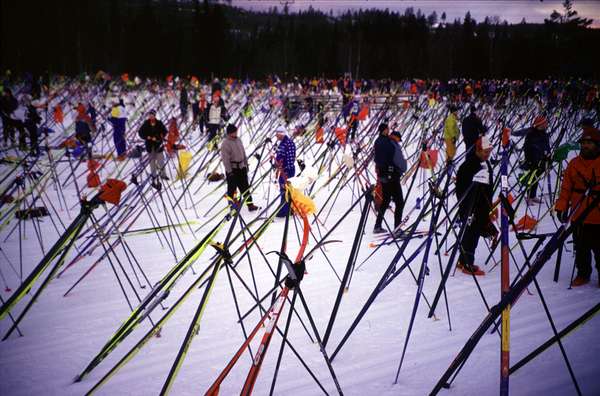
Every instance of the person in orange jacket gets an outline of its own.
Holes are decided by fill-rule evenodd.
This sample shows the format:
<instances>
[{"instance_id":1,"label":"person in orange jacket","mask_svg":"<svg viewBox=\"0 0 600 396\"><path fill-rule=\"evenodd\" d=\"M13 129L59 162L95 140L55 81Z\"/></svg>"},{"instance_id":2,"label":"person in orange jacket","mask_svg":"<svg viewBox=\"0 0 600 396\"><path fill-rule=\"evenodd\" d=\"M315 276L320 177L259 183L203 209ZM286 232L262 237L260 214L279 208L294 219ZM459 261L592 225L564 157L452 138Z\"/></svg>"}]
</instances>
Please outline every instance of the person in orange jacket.
<instances>
[{"instance_id":1,"label":"person in orange jacket","mask_svg":"<svg viewBox=\"0 0 600 396\"><path fill-rule=\"evenodd\" d=\"M583 125L583 134L580 140L581 150L579 155L570 161L564 173L560 195L555 205L557 218L564 223L568 222L569 218L576 219L589 206L596 195L600 193L600 131L595 128ZM591 262L592 251L595 258L596 267L600 274L600 244L597 239L600 232L600 205L593 209L576 229L573 234L574 247L576 252L575 259L575 264L577 268L577 275L572 284L573 287L581 286L588 283L592 272ZM569 216L568 209L575 212ZM586 198L584 194L589 190L590 192Z\"/></svg>"}]
</instances>

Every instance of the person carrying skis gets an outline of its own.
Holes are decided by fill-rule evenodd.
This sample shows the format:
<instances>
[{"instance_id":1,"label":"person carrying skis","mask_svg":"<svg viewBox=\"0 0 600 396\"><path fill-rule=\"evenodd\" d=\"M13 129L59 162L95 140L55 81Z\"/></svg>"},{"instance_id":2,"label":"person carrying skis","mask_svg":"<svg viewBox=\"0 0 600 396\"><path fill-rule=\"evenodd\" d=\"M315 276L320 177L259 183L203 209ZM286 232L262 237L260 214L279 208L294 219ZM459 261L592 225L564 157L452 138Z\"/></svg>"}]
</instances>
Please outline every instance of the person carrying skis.
<instances>
[{"instance_id":1,"label":"person carrying skis","mask_svg":"<svg viewBox=\"0 0 600 396\"><path fill-rule=\"evenodd\" d=\"M540 199L536 197L537 193L538 181L541 176L545 171L549 157L550 149L549 137L546 132L548 125L548 121L542 114L535 118L531 127L519 130L512 133L513 136L525 136L525 141L523 145L523 149L525 158L524 169L529 171L530 178L531 182L528 186L528 190L527 203L532 204L537 204L542 203Z\"/></svg>"},{"instance_id":2,"label":"person carrying skis","mask_svg":"<svg viewBox=\"0 0 600 396\"><path fill-rule=\"evenodd\" d=\"M164 169L163 146L163 142L167 134L167 130L164 124L156 118L156 111L152 109L149 111L148 118L142 125L139 130L138 134L145 142L145 146L149 156L152 179L152 186L158 190L160 186L157 173L159 173L161 178L165 180L169 179L166 174Z\"/></svg>"},{"instance_id":3,"label":"person carrying skis","mask_svg":"<svg viewBox=\"0 0 600 396\"><path fill-rule=\"evenodd\" d=\"M475 148L474 146L477 140L486 133L486 129L483 124L481 120L477 114L477 108L475 104L470 105L470 111L468 116L463 120L462 125L462 131L463 139L465 144L466 156L475 156Z\"/></svg>"},{"instance_id":4,"label":"person carrying skis","mask_svg":"<svg viewBox=\"0 0 600 396\"><path fill-rule=\"evenodd\" d=\"M126 155L127 147L125 137L127 114L123 99L119 99L112 108L109 120L113 127L113 139L117 153L117 161L122 161L126 159Z\"/></svg>"},{"instance_id":5,"label":"person carrying skis","mask_svg":"<svg viewBox=\"0 0 600 396\"><path fill-rule=\"evenodd\" d=\"M600 130L585 125L580 141L581 147L580 154L570 161L564 173L559 197L555 205L556 216L563 224L571 219L575 219L590 205L592 200L600 193ZM572 284L573 287L581 286L589 282L592 271L591 261L593 252L597 269L600 275L600 243L598 243L598 235L600 235L600 206L592 210L578 227L574 230L573 237L575 252L575 265L577 269L577 275ZM569 207L573 213L569 214Z\"/></svg>"},{"instance_id":6,"label":"person carrying skis","mask_svg":"<svg viewBox=\"0 0 600 396\"><path fill-rule=\"evenodd\" d=\"M458 169L456 179L456 194L459 201L459 210L458 215L463 225L464 229L460 243L460 252L457 267L467 274L480 275L485 275L484 271L474 264L474 258L478 242L480 237L495 237L498 232L490 219L492 206L493 184L492 168L488 161L492 151L492 146L487 136L482 136L476 141L474 155L468 156Z\"/></svg>"},{"instance_id":7,"label":"person carrying skis","mask_svg":"<svg viewBox=\"0 0 600 396\"><path fill-rule=\"evenodd\" d=\"M400 177L406 170L407 166L400 147L398 143L400 139L400 134L394 131L395 137L391 137L389 127L385 122L379 125L379 135L374 144L374 158L377 176L382 186L382 201L379 207L373 233L378 234L387 232L382 227L384 216L389 206L390 202L394 202L395 207L394 216L394 229L398 228L401 224L404 201L400 184Z\"/></svg>"},{"instance_id":8,"label":"person carrying skis","mask_svg":"<svg viewBox=\"0 0 600 396\"><path fill-rule=\"evenodd\" d=\"M246 199L248 210L252 212L259 208L253 202L252 198L249 192L248 171L248 163L243 143L237 134L238 130L237 126L230 124L226 128L226 136L221 145L221 159L225 168L227 187L227 196L233 201L235 196L236 190L239 190L241 199Z\"/></svg>"},{"instance_id":9,"label":"person carrying skis","mask_svg":"<svg viewBox=\"0 0 600 396\"><path fill-rule=\"evenodd\" d=\"M205 119L207 120L207 124L208 142L210 143L215 138L220 127L221 121L228 121L229 117L228 113L223 100L221 97L220 91L216 90L213 94L211 103L206 106L205 113Z\"/></svg>"},{"instance_id":10,"label":"person carrying skis","mask_svg":"<svg viewBox=\"0 0 600 396\"><path fill-rule=\"evenodd\" d=\"M288 135L285 127L281 126L276 128L276 137L279 142L276 151L274 158L274 164L276 168L281 198L282 207L277 214L277 217L287 217L289 210L289 204L286 200L286 187L287 179L295 176L296 147L292 139Z\"/></svg>"},{"instance_id":11,"label":"person carrying skis","mask_svg":"<svg viewBox=\"0 0 600 396\"><path fill-rule=\"evenodd\" d=\"M449 105L449 114L446 119L444 123L444 135L443 135L446 146L446 163L451 164L456 154L456 143L458 139L460 132L458 125L458 121L457 117L458 109L455 105Z\"/></svg>"}]
</instances>

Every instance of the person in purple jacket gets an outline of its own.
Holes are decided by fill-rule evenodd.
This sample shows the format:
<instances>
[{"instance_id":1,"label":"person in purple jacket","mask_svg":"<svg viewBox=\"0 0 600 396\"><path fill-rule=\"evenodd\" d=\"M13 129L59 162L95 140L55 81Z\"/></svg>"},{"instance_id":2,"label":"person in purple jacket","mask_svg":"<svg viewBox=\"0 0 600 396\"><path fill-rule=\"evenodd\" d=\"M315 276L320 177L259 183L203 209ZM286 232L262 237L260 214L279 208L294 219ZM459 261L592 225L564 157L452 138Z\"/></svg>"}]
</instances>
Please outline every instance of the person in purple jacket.
<instances>
[{"instance_id":1,"label":"person in purple jacket","mask_svg":"<svg viewBox=\"0 0 600 396\"><path fill-rule=\"evenodd\" d=\"M279 187L280 187L281 201L283 205L277 215L277 217L287 217L289 210L289 204L285 202L285 187L288 178L295 176L295 169L296 147L292 139L288 136L287 131L282 125L276 129L276 136L279 142L276 151L274 162L277 171Z\"/></svg>"}]
</instances>

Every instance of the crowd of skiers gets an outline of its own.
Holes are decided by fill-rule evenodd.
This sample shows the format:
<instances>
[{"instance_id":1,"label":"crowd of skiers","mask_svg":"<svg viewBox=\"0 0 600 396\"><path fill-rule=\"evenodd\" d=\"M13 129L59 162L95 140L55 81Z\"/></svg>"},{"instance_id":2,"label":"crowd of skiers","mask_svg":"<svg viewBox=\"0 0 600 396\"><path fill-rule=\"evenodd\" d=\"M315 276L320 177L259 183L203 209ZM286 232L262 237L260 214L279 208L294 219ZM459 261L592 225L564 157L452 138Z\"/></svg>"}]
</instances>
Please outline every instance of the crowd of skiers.
<instances>
[{"instance_id":1,"label":"crowd of skiers","mask_svg":"<svg viewBox=\"0 0 600 396\"><path fill-rule=\"evenodd\" d=\"M493 148L486 134L486 130L477 114L477 107L471 105L469 115L462 121L462 135L466 155L456 174L456 193L459 204L459 218L465 226L460 238L460 255L458 265L464 272L479 275L485 274L474 262L475 253L480 237L497 238L498 231L492 222L497 213L493 208L493 187L495 178L489 160ZM578 219L579 215L589 206L593 204L593 200L600 192L600 131L594 127L593 120L586 118L581 121L580 148L579 155L570 161L564 173L558 199L554 206L557 218L564 223ZM537 195L539 180L553 160L547 131L548 122L544 114L535 117L531 126L511 133L514 138L524 137L522 149L525 159L520 167L528 172L526 200L529 205L538 204L542 202ZM597 236L600 231L600 205L596 206L576 227L573 236L576 254L575 259L577 274L572 284L575 288L589 282L592 269L592 253L598 270L600 273L600 246ZM451 166L455 157L459 131L456 106L450 106L448 115L444 124L444 140L446 144L447 165Z\"/></svg>"},{"instance_id":2,"label":"crowd of skiers","mask_svg":"<svg viewBox=\"0 0 600 396\"><path fill-rule=\"evenodd\" d=\"M476 103L491 103L499 97L510 97L520 100L530 99L543 101L548 111L566 103L588 109L600 109L598 86L586 81L478 80L456 79L444 82L439 80L353 80L348 76L337 79L294 79L284 83L274 75L261 82L229 79L204 85L193 79L188 83L171 77L165 82L134 80L111 81L102 74L103 88L109 96L111 87L122 84L121 94L142 84L153 93L163 88L179 93L179 112L182 121L188 119L188 109L192 110L192 123L201 134L206 134L211 150L219 149L227 183L226 195L232 201L244 202L251 211L258 210L250 192L252 180L245 149L238 134L238 126L231 124L225 95L239 89L250 94L255 90L264 89L272 95L271 105L280 104L282 123L272 129L278 143L270 159L276 173L281 195L281 209L277 215L284 218L290 212L285 197L286 181L296 175L296 149L293 139L294 132L285 123L302 109L318 119L317 125L322 128L327 120L323 112L324 102L320 97L340 95L343 119L347 125L347 137L351 142L358 136L360 115L364 104L377 95L426 95L433 101L448 98L448 114L443 125L447 168L457 167L455 191L459 205L459 219L463 227L460 234L459 268L469 274L482 275L483 271L475 264L475 251L481 237L497 237L498 232L490 218L493 212L492 195L495 177L490 162L492 147ZM31 79L17 98L10 88L16 82L5 80L1 86L0 112L2 123L3 146L18 145L19 150L28 151L34 156L40 153L39 141L47 131L43 126L40 111L51 112L55 122L62 118L62 109L49 109L41 94L45 91L50 98L50 81ZM582 121L581 153L569 163L564 175L560 195L555 207L558 218L565 222L576 218L600 191L600 134L590 119ZM402 131L392 131L387 123L381 123L373 146L374 160L381 196L373 233L387 232L382 223L390 204L394 204L394 233L402 233L404 201L400 180L407 171L407 163L400 144ZM522 168L528 172L526 200L529 205L539 204L538 183L548 166L552 154L547 130L549 121L540 113L530 127L512 132L514 138L524 137ZM160 188L160 179L166 179L164 155L165 145L174 145L167 137L176 126L176 119L169 120L169 128L157 117L157 110L150 110L136 134L144 141L148 156L153 187ZM600 231L600 209L594 209L574 232L577 274L573 286L585 284L590 278L592 253L600 270L600 245L595 240L595 233ZM129 116L135 109L129 108L122 96L113 94L108 111L99 111L111 125L117 162L125 160L133 147L126 137ZM103 126L98 126L98 112L91 103L77 103L74 107L76 112L74 140L80 155L91 156L94 137ZM462 139L465 153L460 164L455 164L458 145ZM459 119L460 107L467 103L466 117Z\"/></svg>"}]
</instances>

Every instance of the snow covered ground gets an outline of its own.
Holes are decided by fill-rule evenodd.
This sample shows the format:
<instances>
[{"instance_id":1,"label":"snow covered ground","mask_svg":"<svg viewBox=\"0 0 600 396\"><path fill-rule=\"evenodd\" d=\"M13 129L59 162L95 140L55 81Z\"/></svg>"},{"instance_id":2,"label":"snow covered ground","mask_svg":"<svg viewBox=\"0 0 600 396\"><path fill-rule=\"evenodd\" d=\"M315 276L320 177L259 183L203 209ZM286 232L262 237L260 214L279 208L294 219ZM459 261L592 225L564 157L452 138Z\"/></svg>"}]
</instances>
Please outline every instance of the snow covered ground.
<instances>
[{"instance_id":1,"label":"snow covered ground","mask_svg":"<svg viewBox=\"0 0 600 396\"><path fill-rule=\"evenodd\" d=\"M88 391L151 327L147 319L79 384L73 381L131 312L108 260L104 260L66 297L62 296L103 252L101 247L66 271L61 277L52 281L19 326L22 337L15 333L0 345L0 395L80 395ZM409 271L404 271L379 295L332 363L344 395L427 395L488 311L472 277L458 272L447 282L448 316L443 298L436 311L436 320L427 318L428 303L421 299L398 383L394 383L416 295L416 283ZM242 314L254 306L254 299L232 272L220 271L198 329L170 393L180 395L205 393L245 339L236 311L231 284ZM100 395L144 395L159 394L205 288L195 290L164 326L159 337L155 337L98 391ZM302 289L319 333L323 336L349 255L361 211L358 205L329 238L343 241L324 246L327 258L318 251L308 263ZM557 329L562 329L600 301L598 274L594 271L590 285L568 291L573 261L572 244L565 244L559 283L553 283L554 256L536 277ZM577 394L557 343L509 378L512 395L562 395ZM326 351L331 355L381 277L398 248L388 244L353 273L349 289L344 295ZM500 336L487 332L449 389L439 394L464 395L495 394L499 392ZM515 363L554 334L533 283L511 310L511 363ZM596 316L563 339L564 346L583 395L600 395L600 317ZM294 316L287 336L291 344L330 394L337 392L318 345L309 339L310 324L298 298L295 307L305 326ZM125 239L153 285L176 263L172 253L160 244L156 234L130 235ZM307 395L323 393L287 345L278 372L274 394ZM267 255L267 262L256 247L234 267L241 277L261 297L272 288L274 279L269 267L276 268L277 255ZM253 391L260 396L269 392L281 343L281 336L275 333ZM488 306L496 304L500 296L500 267L490 268L500 259L499 250L486 268L486 276L477 278ZM14 291L18 285L19 245L18 231L8 237L5 229L2 234L2 249L16 268L17 274L3 261L2 269ZM220 395L236 394L240 392L251 364L251 355L246 351L220 388ZM330 229L356 198L350 186L343 190L322 226L312 225L316 236ZM23 242L23 274L27 275L43 256L29 220ZM434 242L428 262L430 273L425 279L423 293L431 303L440 281L440 268ZM257 243L264 253L280 248L285 220L277 218ZM196 244L212 227L208 225L193 235L187 227L176 228L187 251ZM375 215L371 211L357 261L357 266L374 250L369 245ZM255 202L264 207L274 195L278 186L265 180L254 195ZM169 307L198 276L188 270L164 304ZM45 250L59 238L48 217L41 224ZM209 247L192 267L198 275L209 266L213 254ZM292 258L298 250L297 231L291 219L287 251ZM138 301L114 258L114 264L134 308ZM150 203L161 224L165 224L163 203L155 197ZM525 262L518 247L513 248L516 261L510 264L512 277ZM243 322L245 332L250 332L261 316L256 309ZM221 194L219 189L200 205L198 212L205 213ZM315 202L319 209L330 195L333 184L318 193ZM181 213L201 223L212 216L198 217L188 203ZM547 215L537 232L554 232L555 226ZM481 240L476 261L482 265L489 253ZM120 246L115 250L129 276L133 273ZM72 206L78 202L73 184L64 193ZM152 227L149 216L141 216L134 228ZM424 239L414 238L405 252L406 258ZM66 225L78 210L59 211ZM289 301L277 325L283 330L288 317ZM0 321L0 333L4 335L12 322L8 317ZM414 206L417 194L415 190L407 200L405 213ZM413 273L418 274L423 254L410 265ZM132 277L136 291L142 299L151 288L141 289ZM223 241L232 221L228 223L214 240ZM155 323L165 312L159 307L150 315ZM30 298L28 294L12 313L15 317ZM184 257L183 247L175 240L177 259ZM172 183L175 197L182 192L182 184ZM49 186L48 195L57 202L59 193ZM244 209L240 212L245 221L255 217ZM418 229L427 229L431 216L426 217ZM195 198L215 188L207 184ZM251 347L254 354L262 328ZM441 255L441 266L445 266L449 256ZM252 142L246 141L246 151L253 149ZM524 241L528 251L535 241ZM99 215L105 211L100 206L95 213ZM311 236L308 249L316 243ZM4 301L11 294L3 291ZM511 233L511 248L516 241ZM263 305L267 310L270 298Z\"/></svg>"}]
</instances>

